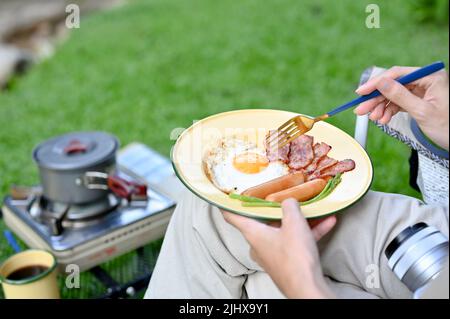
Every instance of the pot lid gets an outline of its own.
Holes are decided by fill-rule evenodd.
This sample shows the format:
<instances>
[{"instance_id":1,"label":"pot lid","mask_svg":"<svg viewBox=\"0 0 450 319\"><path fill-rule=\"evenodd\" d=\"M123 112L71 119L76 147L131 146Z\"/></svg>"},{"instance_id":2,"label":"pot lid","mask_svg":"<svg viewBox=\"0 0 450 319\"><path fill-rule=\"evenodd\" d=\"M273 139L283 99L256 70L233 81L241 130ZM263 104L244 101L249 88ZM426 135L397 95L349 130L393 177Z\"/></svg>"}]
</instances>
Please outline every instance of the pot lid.
<instances>
[{"instance_id":1,"label":"pot lid","mask_svg":"<svg viewBox=\"0 0 450 319\"><path fill-rule=\"evenodd\" d=\"M40 167L57 170L71 170L89 167L96 165L113 156L118 148L119 144L118 140L113 135L103 132L97 132L74 132L59 136L46 141L38 145L33 152L33 158Z\"/></svg>"}]
</instances>

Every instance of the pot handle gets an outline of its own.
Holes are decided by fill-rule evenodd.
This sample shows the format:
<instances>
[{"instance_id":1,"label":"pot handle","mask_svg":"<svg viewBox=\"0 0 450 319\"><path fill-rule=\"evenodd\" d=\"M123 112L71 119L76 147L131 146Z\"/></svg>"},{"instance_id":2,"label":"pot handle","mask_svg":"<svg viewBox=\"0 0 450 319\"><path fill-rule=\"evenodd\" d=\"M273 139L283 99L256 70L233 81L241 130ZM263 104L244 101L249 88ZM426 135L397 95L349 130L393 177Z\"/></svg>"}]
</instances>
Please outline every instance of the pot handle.
<instances>
[{"instance_id":1,"label":"pot handle","mask_svg":"<svg viewBox=\"0 0 450 319\"><path fill-rule=\"evenodd\" d=\"M133 196L141 197L145 198L147 195L147 185L127 180L116 175L110 175L107 180L107 184L110 190L118 196L127 200L131 200Z\"/></svg>"}]
</instances>

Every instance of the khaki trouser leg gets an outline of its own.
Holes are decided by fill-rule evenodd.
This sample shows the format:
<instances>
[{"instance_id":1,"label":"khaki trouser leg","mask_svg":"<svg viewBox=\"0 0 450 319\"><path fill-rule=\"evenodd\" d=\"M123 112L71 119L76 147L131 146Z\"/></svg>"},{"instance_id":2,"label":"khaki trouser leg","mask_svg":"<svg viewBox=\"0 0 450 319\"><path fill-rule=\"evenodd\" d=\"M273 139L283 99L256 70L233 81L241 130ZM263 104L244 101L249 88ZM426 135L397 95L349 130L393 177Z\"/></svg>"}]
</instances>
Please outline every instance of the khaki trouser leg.
<instances>
[{"instance_id":1,"label":"khaki trouser leg","mask_svg":"<svg viewBox=\"0 0 450 319\"><path fill-rule=\"evenodd\" d=\"M169 224L158 260L145 296L147 298L239 298L243 296L243 287L247 279L247 275L256 272L246 265L251 260L248 254L248 245L239 233L224 221L218 210L185 190L184 196L179 202ZM236 255L241 255L242 261L238 261ZM232 247L236 252L232 252L228 247ZM228 234L222 238L224 232Z\"/></svg>"},{"instance_id":2,"label":"khaki trouser leg","mask_svg":"<svg viewBox=\"0 0 450 319\"><path fill-rule=\"evenodd\" d=\"M219 210L186 191L184 196L177 206L168 228L157 264L145 296L147 298L283 298L283 296L266 273L250 257L248 244L240 232L224 221L222 214ZM406 290L384 265L382 255L384 244L414 220L425 221L437 226L436 222L441 224L444 232L448 235L448 210L438 207L430 208L419 206L417 201L408 197L371 192L360 202L341 214L335 231L326 238L327 245L322 244L322 261L327 280L337 297L352 298L361 298L410 296ZM379 275L381 288L369 289L365 287L365 267L370 263L382 264ZM442 217L432 217L431 211ZM419 218L423 212L425 218ZM392 201L399 197L399 202Z\"/></svg>"}]
</instances>

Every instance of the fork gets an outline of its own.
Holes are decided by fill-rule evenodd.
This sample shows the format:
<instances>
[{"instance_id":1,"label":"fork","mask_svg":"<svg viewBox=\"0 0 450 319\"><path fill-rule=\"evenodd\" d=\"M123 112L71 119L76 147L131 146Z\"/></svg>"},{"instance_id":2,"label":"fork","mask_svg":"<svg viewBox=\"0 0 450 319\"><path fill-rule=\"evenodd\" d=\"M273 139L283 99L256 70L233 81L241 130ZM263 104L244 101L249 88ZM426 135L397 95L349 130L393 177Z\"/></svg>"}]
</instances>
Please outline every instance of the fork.
<instances>
[{"instance_id":1,"label":"fork","mask_svg":"<svg viewBox=\"0 0 450 319\"><path fill-rule=\"evenodd\" d=\"M273 135L273 137L269 138L267 145L271 149L281 148L300 136L311 130L315 123L326 119L368 100L372 99L381 95L380 91L376 90L369 94L360 96L357 98L336 108L325 114L315 117L311 117L303 115L299 115L292 118L277 128L277 133ZM445 66L443 62L439 61L416 70L395 80L404 85L405 85L443 69Z\"/></svg>"}]
</instances>

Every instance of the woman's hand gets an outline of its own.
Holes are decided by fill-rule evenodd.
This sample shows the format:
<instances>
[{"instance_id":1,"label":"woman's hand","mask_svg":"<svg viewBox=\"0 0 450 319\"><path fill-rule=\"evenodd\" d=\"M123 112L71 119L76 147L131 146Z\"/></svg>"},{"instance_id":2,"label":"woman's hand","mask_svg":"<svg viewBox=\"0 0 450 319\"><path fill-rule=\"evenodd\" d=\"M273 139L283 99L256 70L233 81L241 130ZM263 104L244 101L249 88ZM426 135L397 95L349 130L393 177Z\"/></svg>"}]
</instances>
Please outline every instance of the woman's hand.
<instances>
[{"instance_id":1,"label":"woman's hand","mask_svg":"<svg viewBox=\"0 0 450 319\"><path fill-rule=\"evenodd\" d=\"M298 202L293 199L287 199L282 204L283 216L280 227L272 226L235 214L223 211L225 220L240 230L251 246L251 256L270 276L281 291L289 298L334 298L332 294L324 280L319 259L316 241L330 231L337 221L333 215L324 219L319 223L317 221L311 230L300 211Z\"/></svg>"},{"instance_id":2,"label":"woman's hand","mask_svg":"<svg viewBox=\"0 0 450 319\"><path fill-rule=\"evenodd\" d=\"M408 112L417 122L423 133L431 139L435 143L447 150L449 149L449 83L447 71L443 70L418 80L408 85L404 86L394 80L394 79L409 73L417 69L413 67L393 67L379 76L372 79L357 89L355 92L361 95L367 95L377 88L383 95L360 104L355 110L355 113L359 115L370 113L370 119L379 121L382 125L388 123L393 116L400 111Z\"/></svg>"}]
</instances>

